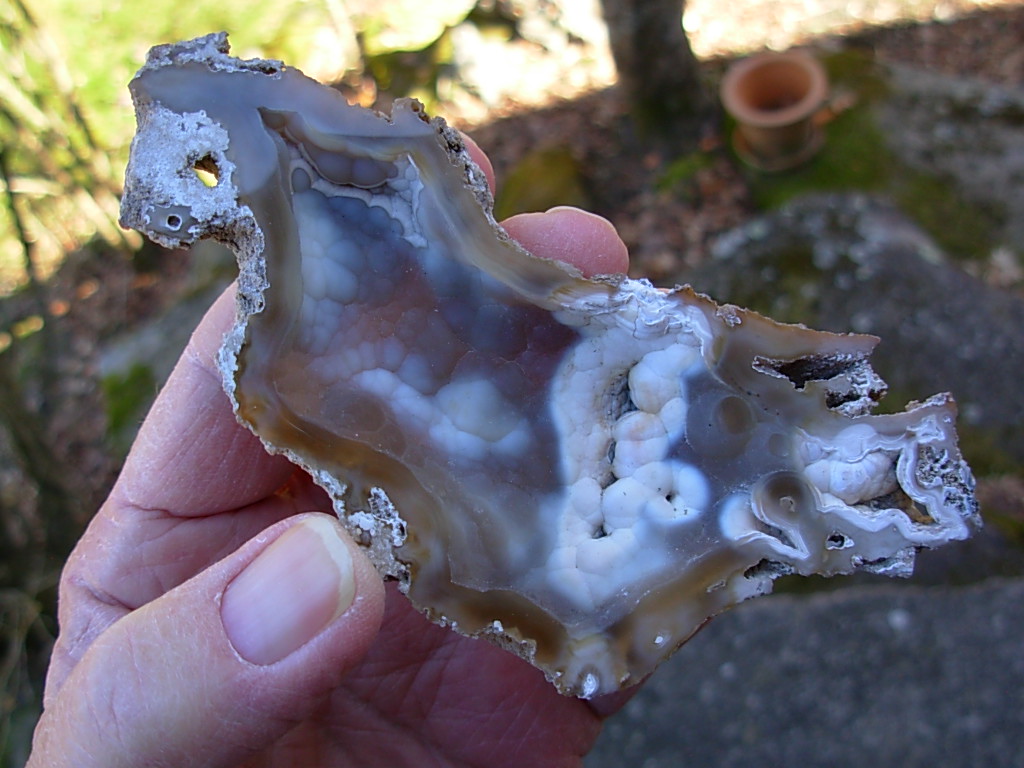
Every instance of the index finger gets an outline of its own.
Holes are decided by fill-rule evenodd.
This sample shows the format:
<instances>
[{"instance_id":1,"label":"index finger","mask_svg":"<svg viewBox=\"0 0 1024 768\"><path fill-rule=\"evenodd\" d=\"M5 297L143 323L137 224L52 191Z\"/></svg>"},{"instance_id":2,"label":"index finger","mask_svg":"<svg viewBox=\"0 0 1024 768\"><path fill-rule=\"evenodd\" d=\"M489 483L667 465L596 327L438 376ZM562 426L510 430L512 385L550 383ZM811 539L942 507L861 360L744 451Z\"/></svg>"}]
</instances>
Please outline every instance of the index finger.
<instances>
[{"instance_id":1,"label":"index finger","mask_svg":"<svg viewBox=\"0 0 1024 768\"><path fill-rule=\"evenodd\" d=\"M61 632L53 652L46 693L52 697L76 663L99 635L129 612L153 600L231 552L272 523L295 512L324 506L322 500L301 491L312 487L285 458L269 456L257 438L236 422L214 361L216 349L233 316L233 288L222 295L203 319L144 423L116 486L73 552L61 577L59 612Z\"/></svg>"}]
</instances>

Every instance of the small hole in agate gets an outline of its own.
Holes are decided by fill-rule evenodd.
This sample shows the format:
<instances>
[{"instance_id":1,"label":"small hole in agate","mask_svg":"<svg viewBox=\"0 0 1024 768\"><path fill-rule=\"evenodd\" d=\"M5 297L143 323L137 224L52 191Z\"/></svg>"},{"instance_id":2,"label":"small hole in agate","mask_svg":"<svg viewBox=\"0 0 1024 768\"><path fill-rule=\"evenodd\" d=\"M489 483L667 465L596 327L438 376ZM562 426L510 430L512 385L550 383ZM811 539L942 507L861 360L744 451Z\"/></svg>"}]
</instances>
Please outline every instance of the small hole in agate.
<instances>
[{"instance_id":1,"label":"small hole in agate","mask_svg":"<svg viewBox=\"0 0 1024 768\"><path fill-rule=\"evenodd\" d=\"M220 177L220 173L218 165L211 155L206 155L193 164L192 169L197 178L207 187L215 187L219 183Z\"/></svg>"},{"instance_id":2,"label":"small hole in agate","mask_svg":"<svg viewBox=\"0 0 1024 768\"><path fill-rule=\"evenodd\" d=\"M177 231L181 227L182 223L181 217L175 214L172 214L167 216L165 223L168 230Z\"/></svg>"},{"instance_id":3,"label":"small hole in agate","mask_svg":"<svg viewBox=\"0 0 1024 768\"><path fill-rule=\"evenodd\" d=\"M842 533L834 532L826 538L826 549L831 550L840 550L845 548L847 544L847 538Z\"/></svg>"}]
</instances>

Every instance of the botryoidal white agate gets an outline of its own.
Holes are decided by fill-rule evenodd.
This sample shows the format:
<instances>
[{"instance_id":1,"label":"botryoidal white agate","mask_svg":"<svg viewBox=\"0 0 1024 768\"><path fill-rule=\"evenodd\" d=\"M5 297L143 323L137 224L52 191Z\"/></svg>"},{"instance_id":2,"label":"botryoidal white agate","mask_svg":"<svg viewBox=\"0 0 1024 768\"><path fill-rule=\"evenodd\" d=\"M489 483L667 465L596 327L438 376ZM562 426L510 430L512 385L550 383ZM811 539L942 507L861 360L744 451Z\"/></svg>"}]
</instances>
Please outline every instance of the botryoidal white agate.
<instances>
[{"instance_id":1,"label":"botryoidal white agate","mask_svg":"<svg viewBox=\"0 0 1024 768\"><path fill-rule=\"evenodd\" d=\"M952 399L941 394L896 415L868 414L885 389L866 361L877 339L781 325L682 288L667 292L616 275L590 281L566 266L529 256L494 223L486 184L455 133L408 101L398 101L390 118L347 104L337 93L276 62L232 60L223 34L154 49L132 85L139 127L127 172L121 221L170 247L216 237L237 251L241 268L237 324L222 348L222 370L239 418L267 444L307 469L333 497L335 509L384 574L399 579L413 603L435 620L471 636L486 636L536 664L563 693L590 697L638 682L716 612L765 591L780 573L845 573L858 568L901 576L911 571L915 549L966 537L978 520L972 477L957 450ZM194 168L215 172L217 185L204 186Z\"/></svg>"}]
</instances>

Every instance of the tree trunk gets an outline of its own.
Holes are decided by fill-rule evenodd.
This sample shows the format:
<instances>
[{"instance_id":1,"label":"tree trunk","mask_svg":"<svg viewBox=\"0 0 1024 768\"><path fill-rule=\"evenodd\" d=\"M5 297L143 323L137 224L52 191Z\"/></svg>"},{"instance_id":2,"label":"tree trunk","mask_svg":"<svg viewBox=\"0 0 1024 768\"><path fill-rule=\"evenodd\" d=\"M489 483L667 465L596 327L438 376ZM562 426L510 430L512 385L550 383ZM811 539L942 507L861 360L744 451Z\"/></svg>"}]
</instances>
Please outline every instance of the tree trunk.
<instances>
[{"instance_id":1,"label":"tree trunk","mask_svg":"<svg viewBox=\"0 0 1024 768\"><path fill-rule=\"evenodd\" d=\"M699 114L707 103L696 60L682 25L685 0L601 0L604 18L608 27L611 46L621 85L630 101L633 115L643 135L672 136Z\"/></svg>"}]
</instances>

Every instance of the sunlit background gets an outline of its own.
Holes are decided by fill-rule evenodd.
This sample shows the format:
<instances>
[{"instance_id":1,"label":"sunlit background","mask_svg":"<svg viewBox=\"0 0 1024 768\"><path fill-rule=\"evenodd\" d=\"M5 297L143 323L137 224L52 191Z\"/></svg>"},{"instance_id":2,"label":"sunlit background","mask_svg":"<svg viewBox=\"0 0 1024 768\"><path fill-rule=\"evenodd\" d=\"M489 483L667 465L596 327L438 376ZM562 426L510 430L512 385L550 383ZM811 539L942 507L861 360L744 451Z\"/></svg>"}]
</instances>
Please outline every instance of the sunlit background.
<instances>
[{"instance_id":1,"label":"sunlit background","mask_svg":"<svg viewBox=\"0 0 1024 768\"><path fill-rule=\"evenodd\" d=\"M134 122L126 85L152 44L185 39L221 29L230 30L235 56L281 58L322 82L344 84L353 99L373 104L380 94L413 96L465 126L486 122L488 118L573 97L614 83L615 71L598 0L258 0L187 3L153 0L141 14L137 3L58 0L10 0L1 8L0 127L3 137L5 173L17 198L25 234L33 244L34 268L42 278L52 274L64 254L97 235L117 248L138 248L139 238L116 227L117 196ZM731 55L766 48L781 50L817 36L860 30L869 25L948 19L972 10L1014 4L1008 0L734 0L726 10L716 0L690 0L683 23L695 53L702 58ZM0 292L7 293L27 279L19 232L7 205L0 209Z\"/></svg>"}]
</instances>

